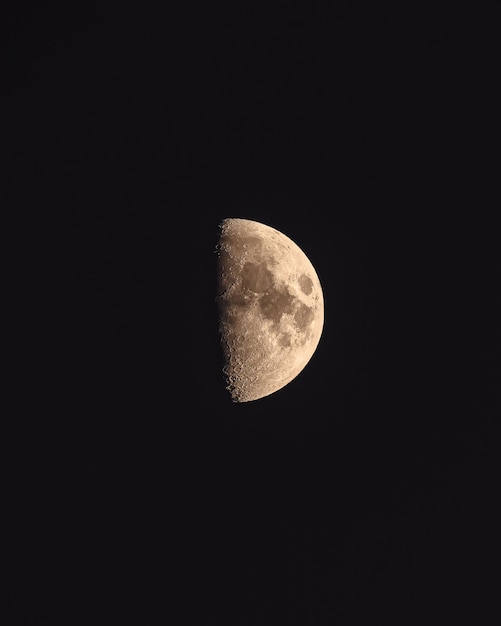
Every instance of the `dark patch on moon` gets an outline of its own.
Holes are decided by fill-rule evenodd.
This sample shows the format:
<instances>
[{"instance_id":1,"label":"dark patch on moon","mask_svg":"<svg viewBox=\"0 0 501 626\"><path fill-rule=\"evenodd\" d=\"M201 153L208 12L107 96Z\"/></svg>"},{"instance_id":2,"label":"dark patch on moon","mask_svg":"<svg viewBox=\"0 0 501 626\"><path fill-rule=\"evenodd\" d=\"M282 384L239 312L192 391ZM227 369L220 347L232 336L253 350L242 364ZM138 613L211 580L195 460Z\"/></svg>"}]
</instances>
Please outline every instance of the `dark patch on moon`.
<instances>
[{"instance_id":1,"label":"dark patch on moon","mask_svg":"<svg viewBox=\"0 0 501 626\"><path fill-rule=\"evenodd\" d=\"M263 316L278 325L282 316L293 311L295 298L283 287L279 286L269 290L259 299L259 305Z\"/></svg>"},{"instance_id":2,"label":"dark patch on moon","mask_svg":"<svg viewBox=\"0 0 501 626\"><path fill-rule=\"evenodd\" d=\"M285 333L285 332L280 334L279 339L279 345L283 346L284 347L290 347L291 345L291 338L290 333Z\"/></svg>"},{"instance_id":3,"label":"dark patch on moon","mask_svg":"<svg viewBox=\"0 0 501 626\"><path fill-rule=\"evenodd\" d=\"M307 275L303 274L299 277L299 285L302 291L307 295L308 295L312 292L313 286L313 282Z\"/></svg>"},{"instance_id":4,"label":"dark patch on moon","mask_svg":"<svg viewBox=\"0 0 501 626\"><path fill-rule=\"evenodd\" d=\"M248 295L243 292L234 291L227 299L228 304L233 305L239 307L246 306L249 302L250 299Z\"/></svg>"},{"instance_id":5,"label":"dark patch on moon","mask_svg":"<svg viewBox=\"0 0 501 626\"><path fill-rule=\"evenodd\" d=\"M250 262L246 262L241 271L242 281L242 288L246 288L256 293L263 293L273 285L272 274L264 264L258 264Z\"/></svg>"},{"instance_id":6,"label":"dark patch on moon","mask_svg":"<svg viewBox=\"0 0 501 626\"><path fill-rule=\"evenodd\" d=\"M298 307L294 315L295 322L299 329L305 333L307 328L312 322L314 318L314 313L312 309L303 303L299 303Z\"/></svg>"}]
</instances>

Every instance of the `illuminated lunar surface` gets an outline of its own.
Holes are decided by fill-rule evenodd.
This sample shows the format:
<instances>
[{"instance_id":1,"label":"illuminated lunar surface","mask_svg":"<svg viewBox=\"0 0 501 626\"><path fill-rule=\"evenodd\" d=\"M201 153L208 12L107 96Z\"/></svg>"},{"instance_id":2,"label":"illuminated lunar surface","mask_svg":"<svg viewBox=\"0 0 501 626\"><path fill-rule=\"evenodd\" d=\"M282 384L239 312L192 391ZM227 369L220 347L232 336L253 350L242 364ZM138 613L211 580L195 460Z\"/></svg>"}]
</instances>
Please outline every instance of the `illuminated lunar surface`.
<instances>
[{"instance_id":1,"label":"illuminated lunar surface","mask_svg":"<svg viewBox=\"0 0 501 626\"><path fill-rule=\"evenodd\" d=\"M262 398L284 387L300 373L314 354L321 336L324 320L324 303L322 289L316 271L303 251L288 237L274 228L255 221L237 218L228 218L221 223L218 247L218 289L219 329L225 362L224 371L229 392L234 402L244 402Z\"/></svg>"}]
</instances>

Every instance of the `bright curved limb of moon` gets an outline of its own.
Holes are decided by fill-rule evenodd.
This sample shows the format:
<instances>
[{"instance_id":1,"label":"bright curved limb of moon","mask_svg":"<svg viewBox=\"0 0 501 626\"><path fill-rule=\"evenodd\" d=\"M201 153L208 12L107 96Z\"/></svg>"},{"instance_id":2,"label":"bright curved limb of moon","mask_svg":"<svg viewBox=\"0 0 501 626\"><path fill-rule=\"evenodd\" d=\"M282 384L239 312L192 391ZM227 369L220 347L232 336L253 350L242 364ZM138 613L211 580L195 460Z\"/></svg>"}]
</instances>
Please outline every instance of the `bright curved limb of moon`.
<instances>
[{"instance_id":1,"label":"bright curved limb of moon","mask_svg":"<svg viewBox=\"0 0 501 626\"><path fill-rule=\"evenodd\" d=\"M244 402L259 399L284 387L302 371L316 350L323 329L324 317L324 303L322 289L316 271L303 251L288 237L274 228L255 221L237 218L227 218L220 225L220 235L217 247L218 256L218 286L219 330L223 349L225 378L234 402Z\"/></svg>"}]
</instances>

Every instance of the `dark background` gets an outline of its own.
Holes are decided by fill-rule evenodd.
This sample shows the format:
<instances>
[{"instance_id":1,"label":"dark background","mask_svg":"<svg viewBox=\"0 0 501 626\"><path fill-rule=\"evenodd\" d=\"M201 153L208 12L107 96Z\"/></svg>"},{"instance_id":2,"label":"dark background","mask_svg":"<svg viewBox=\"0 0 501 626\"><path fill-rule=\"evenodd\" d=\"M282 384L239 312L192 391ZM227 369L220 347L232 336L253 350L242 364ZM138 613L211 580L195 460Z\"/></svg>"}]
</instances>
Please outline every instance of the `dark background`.
<instances>
[{"instance_id":1,"label":"dark background","mask_svg":"<svg viewBox=\"0 0 501 626\"><path fill-rule=\"evenodd\" d=\"M356 1L311 5L231 3L160 11L86 3L85 8L49 3L12 7L2 20L2 211L1 215L3 376L1 597L2 624L150 623L260 625L444 624L461 617L472 623L499 623L492 607L499 587L498 528L500 429L499 236L487 214L498 206L490 151L496 147L493 16L420 3L375 3ZM325 294L325 327L318 349L305 370L284 389L260 401L233 405L222 378L215 303L217 224L227 216L256 219L282 231L300 245L317 269Z\"/></svg>"}]
</instances>

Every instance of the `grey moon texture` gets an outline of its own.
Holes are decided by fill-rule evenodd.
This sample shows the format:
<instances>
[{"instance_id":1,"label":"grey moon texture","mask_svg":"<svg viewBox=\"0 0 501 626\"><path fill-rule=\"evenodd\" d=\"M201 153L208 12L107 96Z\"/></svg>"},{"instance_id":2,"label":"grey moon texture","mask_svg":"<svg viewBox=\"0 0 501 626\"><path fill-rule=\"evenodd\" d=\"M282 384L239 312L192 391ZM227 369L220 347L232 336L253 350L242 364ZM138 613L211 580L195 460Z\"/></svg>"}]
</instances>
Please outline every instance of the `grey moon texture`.
<instances>
[{"instance_id":1,"label":"grey moon texture","mask_svg":"<svg viewBox=\"0 0 501 626\"><path fill-rule=\"evenodd\" d=\"M218 288L217 299L219 318L219 331L224 355L224 373L228 389L234 402L245 402L259 399L275 392L291 382L305 367L316 350L322 333L324 321L324 300L320 281L312 264L297 244L278 230L256 221L238 218L227 218L220 225L220 234L217 247L218 259Z\"/></svg>"}]
</instances>

